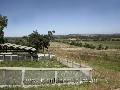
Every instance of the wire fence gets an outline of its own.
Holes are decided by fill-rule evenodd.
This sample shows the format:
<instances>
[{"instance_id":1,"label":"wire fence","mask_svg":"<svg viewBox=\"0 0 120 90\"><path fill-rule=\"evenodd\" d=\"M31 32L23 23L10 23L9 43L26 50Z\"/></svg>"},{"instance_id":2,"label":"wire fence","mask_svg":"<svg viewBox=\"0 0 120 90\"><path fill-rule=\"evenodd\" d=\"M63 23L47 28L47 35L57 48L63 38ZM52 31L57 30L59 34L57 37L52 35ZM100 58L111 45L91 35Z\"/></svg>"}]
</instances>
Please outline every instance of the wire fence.
<instances>
[{"instance_id":1,"label":"wire fence","mask_svg":"<svg viewBox=\"0 0 120 90\"><path fill-rule=\"evenodd\" d=\"M23 85L21 86L28 85L39 85L46 84L63 83L79 83L87 81L91 81L92 79L92 69L90 68L34 68L18 67L0 67L0 85ZM87 73L84 73L85 72Z\"/></svg>"},{"instance_id":2,"label":"wire fence","mask_svg":"<svg viewBox=\"0 0 120 90\"><path fill-rule=\"evenodd\" d=\"M57 61L64 64L65 65L69 67L76 68L86 67L88 66L84 66L71 60L66 59L58 57L57 56Z\"/></svg>"}]
</instances>

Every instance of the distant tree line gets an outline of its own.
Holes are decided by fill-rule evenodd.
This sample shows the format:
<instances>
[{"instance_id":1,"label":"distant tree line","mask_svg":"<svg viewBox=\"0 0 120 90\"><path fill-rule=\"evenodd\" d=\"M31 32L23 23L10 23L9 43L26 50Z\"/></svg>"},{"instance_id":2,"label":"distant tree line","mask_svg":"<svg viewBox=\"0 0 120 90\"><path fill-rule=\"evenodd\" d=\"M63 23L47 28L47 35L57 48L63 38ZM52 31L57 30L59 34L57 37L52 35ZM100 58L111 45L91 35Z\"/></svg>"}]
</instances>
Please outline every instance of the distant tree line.
<instances>
[{"instance_id":1,"label":"distant tree line","mask_svg":"<svg viewBox=\"0 0 120 90\"><path fill-rule=\"evenodd\" d=\"M56 35L55 38L58 39L78 39L82 41L120 41L120 34L95 34L89 35L90 34L86 35L76 34L78 35L74 34L76 35L72 34L69 34L71 35Z\"/></svg>"},{"instance_id":2,"label":"distant tree line","mask_svg":"<svg viewBox=\"0 0 120 90\"><path fill-rule=\"evenodd\" d=\"M83 47L93 49L102 50L106 50L110 47L106 46L102 45L104 44L100 44L96 46L92 44L88 43L83 43L79 41L75 40L71 41L73 40L62 40L64 41L58 40L54 40L55 42L64 43L77 46L79 47Z\"/></svg>"},{"instance_id":3,"label":"distant tree line","mask_svg":"<svg viewBox=\"0 0 120 90\"><path fill-rule=\"evenodd\" d=\"M103 46L103 44L99 44L98 46L94 46L93 44L85 43L84 44L80 42L72 41L71 41L70 45L73 45L83 47L92 49L103 50L103 49L106 50L108 49L108 46Z\"/></svg>"}]
</instances>

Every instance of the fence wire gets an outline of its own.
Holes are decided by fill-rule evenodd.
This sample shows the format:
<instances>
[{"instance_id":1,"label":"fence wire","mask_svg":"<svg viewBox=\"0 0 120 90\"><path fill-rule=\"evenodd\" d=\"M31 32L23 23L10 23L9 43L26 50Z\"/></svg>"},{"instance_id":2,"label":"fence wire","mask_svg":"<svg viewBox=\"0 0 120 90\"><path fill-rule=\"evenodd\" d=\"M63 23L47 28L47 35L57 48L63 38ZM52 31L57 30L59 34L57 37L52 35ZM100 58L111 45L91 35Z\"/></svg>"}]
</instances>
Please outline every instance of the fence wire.
<instances>
[{"instance_id":1,"label":"fence wire","mask_svg":"<svg viewBox=\"0 0 120 90\"><path fill-rule=\"evenodd\" d=\"M0 85L22 85L22 83L25 85L37 85L46 84L61 83L69 83L71 82L76 83L80 83L82 81L86 81L91 80L91 78L90 74L87 75L84 73L84 70L57 70L59 71L53 70L42 70L44 71L40 70L25 70L25 71L23 75L22 70L0 70ZM85 70L85 72L88 72L89 74L90 70ZM24 75L24 78L23 76Z\"/></svg>"}]
</instances>

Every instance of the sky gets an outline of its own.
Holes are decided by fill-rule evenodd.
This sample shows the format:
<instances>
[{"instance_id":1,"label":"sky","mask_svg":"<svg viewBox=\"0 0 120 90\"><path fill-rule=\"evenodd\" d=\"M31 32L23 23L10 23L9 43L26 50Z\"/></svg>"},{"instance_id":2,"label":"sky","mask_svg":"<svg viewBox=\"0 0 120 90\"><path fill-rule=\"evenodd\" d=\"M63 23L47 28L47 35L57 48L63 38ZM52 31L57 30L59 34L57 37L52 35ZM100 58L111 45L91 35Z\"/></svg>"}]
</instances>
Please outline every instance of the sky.
<instances>
[{"instance_id":1,"label":"sky","mask_svg":"<svg viewBox=\"0 0 120 90\"><path fill-rule=\"evenodd\" d=\"M57 32L54 34L58 35L69 34L109 34L120 33L120 0L0 0L0 14L7 16L8 20L8 24L7 28L4 28L5 37L16 37L28 35L34 31L32 30L36 30L41 34L45 34L50 30L54 30Z\"/></svg>"}]
</instances>

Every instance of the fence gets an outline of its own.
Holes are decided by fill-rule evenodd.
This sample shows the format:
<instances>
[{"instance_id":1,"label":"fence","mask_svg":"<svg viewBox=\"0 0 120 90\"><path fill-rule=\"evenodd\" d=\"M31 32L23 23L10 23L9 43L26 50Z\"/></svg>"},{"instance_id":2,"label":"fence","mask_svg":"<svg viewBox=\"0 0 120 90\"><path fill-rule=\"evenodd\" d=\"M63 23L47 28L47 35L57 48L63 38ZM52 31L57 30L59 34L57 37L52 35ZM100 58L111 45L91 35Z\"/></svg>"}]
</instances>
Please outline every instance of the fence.
<instances>
[{"instance_id":1,"label":"fence","mask_svg":"<svg viewBox=\"0 0 120 90\"><path fill-rule=\"evenodd\" d=\"M84 81L92 80L92 68L34 68L18 67L0 67L0 85L4 86L5 85L23 85L21 86L28 85L41 85L45 84L62 83L72 83L72 82L76 83L80 83ZM85 72L87 73L84 73Z\"/></svg>"},{"instance_id":2,"label":"fence","mask_svg":"<svg viewBox=\"0 0 120 90\"><path fill-rule=\"evenodd\" d=\"M38 62L41 58L42 59L46 58L47 59L55 57L55 55L45 54L13 54L9 53L11 54L7 53L2 53L4 54L0 54L0 61L8 60L12 60L10 61L15 60L27 60L25 59L30 60L28 59L33 60L33 58L39 59L38 60Z\"/></svg>"},{"instance_id":3,"label":"fence","mask_svg":"<svg viewBox=\"0 0 120 90\"><path fill-rule=\"evenodd\" d=\"M66 59L58 57L57 56L57 61L64 64L65 65L69 67L76 68L84 67L88 67L89 66L82 65L78 63L76 63L71 60Z\"/></svg>"},{"instance_id":4,"label":"fence","mask_svg":"<svg viewBox=\"0 0 120 90\"><path fill-rule=\"evenodd\" d=\"M37 55L35 54L30 55L32 54L10 54L4 53L6 54L0 54L0 61L9 60L7 61L12 60L10 61L15 60L24 60L28 59L33 60L34 57L37 57Z\"/></svg>"}]
</instances>

